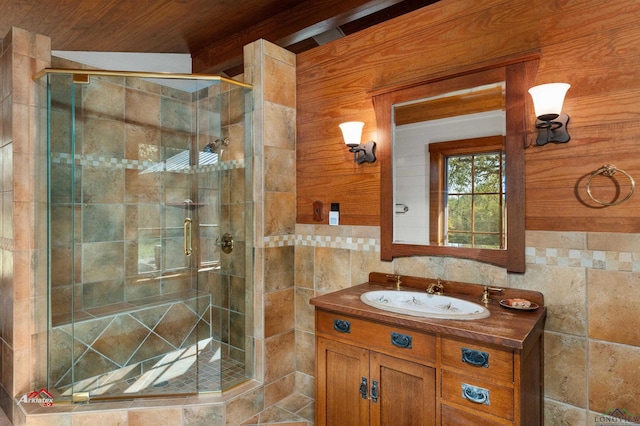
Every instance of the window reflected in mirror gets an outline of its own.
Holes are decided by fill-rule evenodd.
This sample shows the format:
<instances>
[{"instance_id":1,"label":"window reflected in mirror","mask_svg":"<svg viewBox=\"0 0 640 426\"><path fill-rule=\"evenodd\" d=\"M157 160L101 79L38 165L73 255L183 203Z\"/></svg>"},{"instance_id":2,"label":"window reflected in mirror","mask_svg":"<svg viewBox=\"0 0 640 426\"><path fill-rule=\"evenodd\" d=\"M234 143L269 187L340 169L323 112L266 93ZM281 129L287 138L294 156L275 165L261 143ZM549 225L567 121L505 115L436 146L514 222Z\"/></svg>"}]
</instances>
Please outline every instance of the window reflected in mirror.
<instances>
[{"instance_id":1,"label":"window reflected in mirror","mask_svg":"<svg viewBox=\"0 0 640 426\"><path fill-rule=\"evenodd\" d=\"M476 248L501 249L505 248L505 159L502 136L468 140L436 143L429 146L431 166L435 171L432 175L430 203L432 212L442 212L444 222L440 227L435 220L431 227L431 244Z\"/></svg>"}]
</instances>

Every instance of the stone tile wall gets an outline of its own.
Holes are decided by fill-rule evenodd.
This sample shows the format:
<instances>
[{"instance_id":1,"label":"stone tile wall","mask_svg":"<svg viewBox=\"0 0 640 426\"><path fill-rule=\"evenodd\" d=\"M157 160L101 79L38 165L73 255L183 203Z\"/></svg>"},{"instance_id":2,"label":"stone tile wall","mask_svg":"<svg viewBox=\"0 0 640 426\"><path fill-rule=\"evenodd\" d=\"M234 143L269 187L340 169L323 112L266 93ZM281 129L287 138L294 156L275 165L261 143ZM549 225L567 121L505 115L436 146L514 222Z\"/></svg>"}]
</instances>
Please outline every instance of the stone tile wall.
<instances>
[{"instance_id":1,"label":"stone tile wall","mask_svg":"<svg viewBox=\"0 0 640 426\"><path fill-rule=\"evenodd\" d=\"M279 239L295 233L295 129L296 123L295 102L296 90L295 55L267 41L260 40L245 47L245 81L254 86L254 171L253 175L255 208L254 223L255 240L254 309L254 331L256 354L256 369L253 377L264 383L264 395L263 406L268 406L293 392L295 381L295 350L296 340L294 310L294 247L290 245L272 246L265 244L264 237Z\"/></svg>"},{"instance_id":2,"label":"stone tile wall","mask_svg":"<svg viewBox=\"0 0 640 426\"><path fill-rule=\"evenodd\" d=\"M266 244L289 244L295 246L296 266L296 362L298 374L311 379L314 374L313 308L307 303L312 296L367 282L367 274L372 271L439 278L480 284L536 290L544 293L548 314L545 330L545 425L597 425L603 414L617 408L640 416L640 401L637 390L640 385L640 319L637 301L640 297L640 235L634 234L527 231L526 272L522 274L508 274L501 268L466 260L432 257L399 258L391 262L379 261L379 228L362 227L297 225L296 234L285 238L268 238Z\"/></svg>"},{"instance_id":3,"label":"stone tile wall","mask_svg":"<svg viewBox=\"0 0 640 426\"><path fill-rule=\"evenodd\" d=\"M35 242L43 237L35 232L37 194L34 189L36 159L34 155L36 127L35 85L31 78L37 71L48 65L50 46L50 39L13 27L0 42L0 199L2 216L0 236L0 267L1 271L0 300L0 406L12 420L15 408L12 397L31 388L34 378L41 377L44 371L44 363L33 362L36 356L44 356L43 318L36 318L36 303L43 307L44 300L35 298L37 281L33 266L37 255Z\"/></svg>"},{"instance_id":4,"label":"stone tile wall","mask_svg":"<svg viewBox=\"0 0 640 426\"><path fill-rule=\"evenodd\" d=\"M53 287L52 300L54 323L60 324L71 314L71 305L78 311L191 289L190 274L163 276L160 271L183 270L188 267L188 258L182 255L183 245L182 225L185 217L190 216L200 224L231 224L240 253L244 243L244 229L236 223L244 217L244 162L243 99L227 84L215 84L194 93L132 77L92 76L89 84L73 84L71 75L52 75L51 199ZM187 167L198 116L198 150L201 160L206 160L205 145L217 142L222 163ZM214 241L219 230L201 233L203 251L198 251L199 261L218 262L221 254ZM207 200L206 205L199 205L198 209L185 207L185 200L196 198L192 188L197 180L198 200ZM54 67L84 69L82 64L54 58ZM241 262L225 264L223 269L240 277L244 276ZM227 183L228 191L221 194L221 182ZM226 137L234 142L223 146L220 141ZM75 129L71 122L71 114L75 116ZM231 105L234 98L240 105ZM70 109L75 101L75 112Z\"/></svg>"}]
</instances>

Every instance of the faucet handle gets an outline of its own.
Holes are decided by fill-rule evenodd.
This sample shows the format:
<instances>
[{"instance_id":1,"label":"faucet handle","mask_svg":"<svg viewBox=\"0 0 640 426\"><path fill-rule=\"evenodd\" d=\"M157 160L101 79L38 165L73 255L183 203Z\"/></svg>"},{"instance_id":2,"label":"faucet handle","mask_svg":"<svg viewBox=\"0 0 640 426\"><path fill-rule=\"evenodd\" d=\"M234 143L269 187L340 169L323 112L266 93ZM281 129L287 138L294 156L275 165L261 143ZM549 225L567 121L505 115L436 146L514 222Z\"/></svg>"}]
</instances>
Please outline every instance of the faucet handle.
<instances>
[{"instance_id":1,"label":"faucet handle","mask_svg":"<svg viewBox=\"0 0 640 426\"><path fill-rule=\"evenodd\" d=\"M440 278L438 278L436 282L437 283L431 283L427 289L426 292L429 294L435 294L440 295L444 293L444 287L441 282Z\"/></svg>"},{"instance_id":2,"label":"faucet handle","mask_svg":"<svg viewBox=\"0 0 640 426\"><path fill-rule=\"evenodd\" d=\"M505 290L504 289L497 287L492 287L485 285L484 288L483 294L480 300L482 302L486 304L487 304L491 301L490 297L490 293L492 292L501 293Z\"/></svg>"}]
</instances>

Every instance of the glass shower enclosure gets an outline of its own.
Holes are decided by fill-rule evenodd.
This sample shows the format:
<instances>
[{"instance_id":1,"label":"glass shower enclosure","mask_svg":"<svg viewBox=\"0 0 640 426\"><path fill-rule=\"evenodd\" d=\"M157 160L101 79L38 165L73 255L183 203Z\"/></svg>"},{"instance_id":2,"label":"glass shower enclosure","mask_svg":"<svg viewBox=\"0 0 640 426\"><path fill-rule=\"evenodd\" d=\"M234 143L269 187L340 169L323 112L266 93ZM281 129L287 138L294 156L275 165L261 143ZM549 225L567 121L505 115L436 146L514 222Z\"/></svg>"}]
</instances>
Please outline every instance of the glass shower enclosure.
<instances>
[{"instance_id":1,"label":"glass shower enclosure","mask_svg":"<svg viewBox=\"0 0 640 426\"><path fill-rule=\"evenodd\" d=\"M47 278L48 313L47 388L57 400L80 401L189 394L222 391L252 376L253 345L250 333L253 253L251 120L252 97L251 86L218 76L48 69L37 75L40 117L39 187L40 201L37 214L47 240L37 267Z\"/></svg>"}]
</instances>

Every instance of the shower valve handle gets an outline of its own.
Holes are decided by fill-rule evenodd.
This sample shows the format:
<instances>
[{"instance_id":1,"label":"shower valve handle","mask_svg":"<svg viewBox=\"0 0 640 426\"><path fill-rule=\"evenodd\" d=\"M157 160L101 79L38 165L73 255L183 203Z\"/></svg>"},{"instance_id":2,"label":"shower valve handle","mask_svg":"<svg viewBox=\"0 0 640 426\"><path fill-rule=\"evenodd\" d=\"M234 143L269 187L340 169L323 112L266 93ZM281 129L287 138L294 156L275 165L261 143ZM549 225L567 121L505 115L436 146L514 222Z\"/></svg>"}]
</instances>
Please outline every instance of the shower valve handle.
<instances>
[{"instance_id":1,"label":"shower valve handle","mask_svg":"<svg viewBox=\"0 0 640 426\"><path fill-rule=\"evenodd\" d=\"M234 241L232 235L229 233L224 233L221 238L222 239L218 238L216 240L216 245L220 246L222 251L227 254L231 253L233 251L234 245Z\"/></svg>"}]
</instances>

